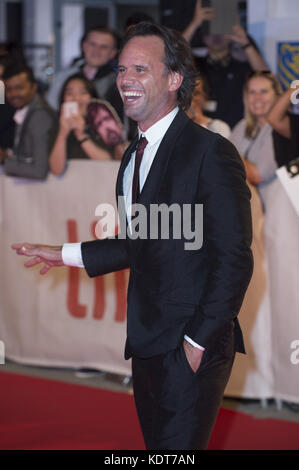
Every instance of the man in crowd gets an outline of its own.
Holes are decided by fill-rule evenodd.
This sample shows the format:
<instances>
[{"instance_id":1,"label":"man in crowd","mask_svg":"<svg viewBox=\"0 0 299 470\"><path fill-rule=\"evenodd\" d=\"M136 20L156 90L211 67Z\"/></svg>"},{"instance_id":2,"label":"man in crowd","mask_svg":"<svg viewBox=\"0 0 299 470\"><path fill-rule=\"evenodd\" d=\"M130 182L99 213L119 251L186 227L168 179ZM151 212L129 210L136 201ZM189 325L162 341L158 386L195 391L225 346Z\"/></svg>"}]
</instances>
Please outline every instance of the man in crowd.
<instances>
[{"instance_id":1,"label":"man in crowd","mask_svg":"<svg viewBox=\"0 0 299 470\"><path fill-rule=\"evenodd\" d=\"M250 194L245 182L244 167L234 147L227 140L197 125L182 111L189 108L197 75L189 47L179 34L152 23L141 23L130 29L124 43L119 60L117 84L123 100L126 114L138 122L138 136L125 152L120 168L117 183L117 196L124 196L127 223L118 237L55 247L24 243L12 245L18 254L34 257L26 263L27 268L43 262L41 273L45 273L54 266L71 265L84 267L91 277L130 267L128 295L126 358L132 357L132 373L135 401L147 449L206 449L220 405L224 389L228 380L236 351L245 352L237 316L252 273ZM170 225L170 236L166 240L161 232L163 221L158 226L158 237L149 237L150 230L139 237L131 236L137 221L142 224L132 209L136 201L146 209L149 224L152 204L168 206L174 203L182 212L187 205L191 214L182 223L190 223L196 237L202 229L203 244L193 249L186 249L187 236L185 232L179 237L175 234L181 223ZM199 228L197 214L199 204L203 204L203 224Z\"/></svg>"},{"instance_id":2,"label":"man in crowd","mask_svg":"<svg viewBox=\"0 0 299 470\"><path fill-rule=\"evenodd\" d=\"M55 114L42 99L37 92L37 84L32 71L28 66L24 65L13 64L5 69L3 76L5 85L6 101L15 109L14 118L15 123L13 149L0 149L0 158L4 166L4 170L7 175L38 179L45 179L48 173L49 141L49 135L55 121Z\"/></svg>"},{"instance_id":3,"label":"man in crowd","mask_svg":"<svg viewBox=\"0 0 299 470\"><path fill-rule=\"evenodd\" d=\"M200 73L204 75L209 86L209 91L210 101L205 111L207 115L213 119L220 119L227 123L231 128L242 119L244 114L243 101L243 89L247 75L252 71L266 70L268 67L261 56L255 45L240 25L236 24L233 28L232 34L207 35L202 38L207 48L207 55L204 57L196 57L196 63ZM193 17L190 23L183 33L186 40L190 42L194 34L204 21L210 21L218 13L212 8L208 8L202 7L202 0L197 0L195 5ZM231 45L236 43L245 57L245 61L237 60L232 56Z\"/></svg>"},{"instance_id":4,"label":"man in crowd","mask_svg":"<svg viewBox=\"0 0 299 470\"><path fill-rule=\"evenodd\" d=\"M87 121L90 128L94 133L100 135L102 139L106 145L116 146L122 142L124 138L124 132L120 121L113 108L109 104L108 102L94 101L89 104L88 110Z\"/></svg>"},{"instance_id":5,"label":"man in crowd","mask_svg":"<svg viewBox=\"0 0 299 470\"><path fill-rule=\"evenodd\" d=\"M121 100L117 92L115 83L116 75L114 68L114 62L118 52L118 39L115 33L109 28L99 28L90 29L84 36L81 41L81 46L83 59L73 66L59 72L53 77L53 81L47 95L48 102L54 109L58 109L60 92L64 83L68 77L81 71L85 77L92 81L96 89L99 98L105 99L111 103L121 117L123 111Z\"/></svg>"}]
</instances>

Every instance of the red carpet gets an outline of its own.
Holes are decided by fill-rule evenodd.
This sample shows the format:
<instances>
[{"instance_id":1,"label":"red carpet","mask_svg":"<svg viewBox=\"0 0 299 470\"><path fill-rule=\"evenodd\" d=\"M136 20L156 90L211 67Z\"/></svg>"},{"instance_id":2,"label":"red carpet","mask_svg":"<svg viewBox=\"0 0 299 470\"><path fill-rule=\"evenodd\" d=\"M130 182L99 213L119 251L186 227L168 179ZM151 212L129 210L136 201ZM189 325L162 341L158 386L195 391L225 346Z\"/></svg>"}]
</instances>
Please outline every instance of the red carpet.
<instances>
[{"instance_id":1,"label":"red carpet","mask_svg":"<svg viewBox=\"0 0 299 470\"><path fill-rule=\"evenodd\" d=\"M126 394L107 391L50 380L0 372L0 450L18 449L85 450L137 450L144 449L143 440L140 432L132 396ZM255 419L246 414L224 409L221 409L208 449L247 450L292 450L299 449L299 424L273 419Z\"/></svg>"}]
</instances>

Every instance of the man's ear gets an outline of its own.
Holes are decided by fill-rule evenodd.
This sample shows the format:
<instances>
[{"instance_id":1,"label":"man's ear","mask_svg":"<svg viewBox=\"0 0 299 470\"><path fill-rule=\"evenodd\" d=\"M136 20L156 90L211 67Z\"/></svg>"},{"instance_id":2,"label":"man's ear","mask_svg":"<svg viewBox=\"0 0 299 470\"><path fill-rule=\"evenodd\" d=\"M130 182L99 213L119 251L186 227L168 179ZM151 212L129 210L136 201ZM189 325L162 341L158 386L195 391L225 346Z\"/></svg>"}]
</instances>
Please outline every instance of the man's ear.
<instances>
[{"instance_id":1,"label":"man's ear","mask_svg":"<svg viewBox=\"0 0 299 470\"><path fill-rule=\"evenodd\" d=\"M180 87L182 83L184 77L179 73L177 72L172 72L170 73L169 82L169 90L172 91L177 91Z\"/></svg>"}]
</instances>

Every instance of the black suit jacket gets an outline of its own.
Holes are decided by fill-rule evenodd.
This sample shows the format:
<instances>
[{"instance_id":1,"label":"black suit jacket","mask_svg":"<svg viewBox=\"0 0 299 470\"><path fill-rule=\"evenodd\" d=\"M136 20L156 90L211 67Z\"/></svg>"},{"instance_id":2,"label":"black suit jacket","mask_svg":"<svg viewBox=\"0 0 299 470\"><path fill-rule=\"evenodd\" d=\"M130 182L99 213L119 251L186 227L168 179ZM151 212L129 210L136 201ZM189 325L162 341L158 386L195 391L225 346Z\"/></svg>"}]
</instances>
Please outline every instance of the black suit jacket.
<instances>
[{"instance_id":1,"label":"black suit jacket","mask_svg":"<svg viewBox=\"0 0 299 470\"><path fill-rule=\"evenodd\" d=\"M82 254L84 265L90 277L130 267L130 274L128 292L126 356L149 357L163 353L178 347L186 334L203 347L227 356L233 355L233 351L245 352L237 316L252 274L250 193L245 181L244 167L234 146L227 140L195 124L183 112L179 111L164 137L160 145L141 193L139 203L149 208L149 204L192 204L203 204L203 244L199 250L185 250L186 239L139 239L135 240L115 238L82 243ZM119 172L116 190L118 196L123 194L122 182L124 171L130 159L134 141L124 155Z\"/></svg>"}]
</instances>

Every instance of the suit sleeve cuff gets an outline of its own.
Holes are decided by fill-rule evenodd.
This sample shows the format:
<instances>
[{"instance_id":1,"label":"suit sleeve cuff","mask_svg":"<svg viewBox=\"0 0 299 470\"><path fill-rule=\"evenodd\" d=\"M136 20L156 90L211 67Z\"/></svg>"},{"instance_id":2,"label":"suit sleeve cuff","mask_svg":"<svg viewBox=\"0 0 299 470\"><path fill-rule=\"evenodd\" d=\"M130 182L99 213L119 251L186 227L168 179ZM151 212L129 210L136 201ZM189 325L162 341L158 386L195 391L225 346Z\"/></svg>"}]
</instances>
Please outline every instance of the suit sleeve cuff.
<instances>
[{"instance_id":1,"label":"suit sleeve cuff","mask_svg":"<svg viewBox=\"0 0 299 470\"><path fill-rule=\"evenodd\" d=\"M203 351L205 350L205 348L199 345L190 338L189 336L185 335L184 334L184 339L187 341L193 346Z\"/></svg>"},{"instance_id":2,"label":"suit sleeve cuff","mask_svg":"<svg viewBox=\"0 0 299 470\"><path fill-rule=\"evenodd\" d=\"M81 246L81 242L79 243L66 243L63 245L62 252L62 259L64 264L68 266L70 266L84 268L84 266L82 258Z\"/></svg>"}]
</instances>

